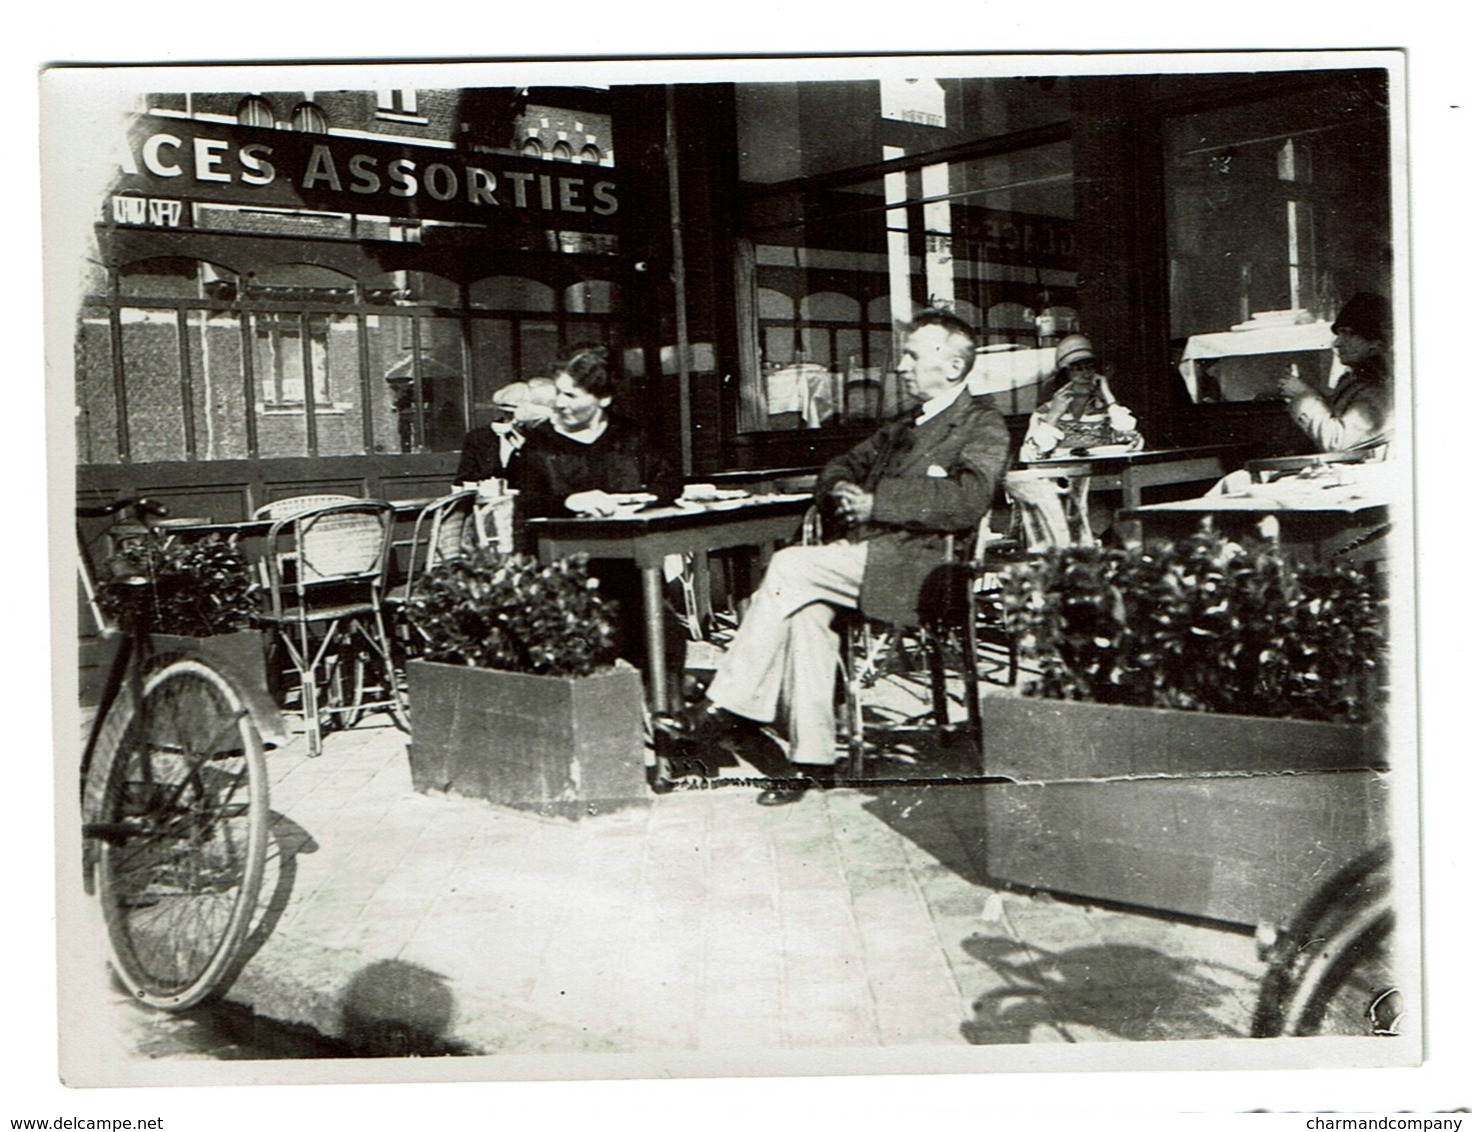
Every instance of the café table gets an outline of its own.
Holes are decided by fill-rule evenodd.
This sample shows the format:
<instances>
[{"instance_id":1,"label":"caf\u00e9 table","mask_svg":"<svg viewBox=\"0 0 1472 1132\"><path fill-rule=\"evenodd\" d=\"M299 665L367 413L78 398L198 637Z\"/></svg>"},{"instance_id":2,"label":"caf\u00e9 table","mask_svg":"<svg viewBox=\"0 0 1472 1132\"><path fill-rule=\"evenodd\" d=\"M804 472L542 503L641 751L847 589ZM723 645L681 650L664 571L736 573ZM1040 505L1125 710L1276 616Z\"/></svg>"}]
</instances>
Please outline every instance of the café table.
<instances>
[{"instance_id":1,"label":"caf\u00e9 table","mask_svg":"<svg viewBox=\"0 0 1472 1132\"><path fill-rule=\"evenodd\" d=\"M1377 561L1385 558L1390 524L1390 499L1377 485L1295 480L1253 485L1243 492L1216 493L1198 498L1151 504L1121 512L1121 518L1140 523L1146 537L1180 538L1205 530L1236 541L1258 539L1275 542L1292 556L1303 562L1337 559Z\"/></svg>"},{"instance_id":2,"label":"caf\u00e9 table","mask_svg":"<svg viewBox=\"0 0 1472 1132\"><path fill-rule=\"evenodd\" d=\"M658 714L669 711L662 608L663 564L666 556L745 547L765 547L795 539L812 497L808 494L769 494L712 503L630 509L610 517L561 517L528 519L526 527L536 542L539 557L546 563L577 554L634 561L641 573L649 671L646 676L652 710Z\"/></svg>"},{"instance_id":3,"label":"caf\u00e9 table","mask_svg":"<svg viewBox=\"0 0 1472 1132\"><path fill-rule=\"evenodd\" d=\"M1044 471L1064 477L1090 476L1090 491L1119 491L1122 497L1122 511L1131 511L1144 505L1143 493L1148 489L1196 483L1214 483L1241 464L1242 460L1251 450L1250 445L1223 444L1167 449L1145 449L1128 453L1098 451L1052 457L1020 464L1019 469ZM1127 542L1138 541L1139 531L1126 516L1118 520L1125 525L1121 532Z\"/></svg>"},{"instance_id":4,"label":"caf\u00e9 table","mask_svg":"<svg viewBox=\"0 0 1472 1132\"><path fill-rule=\"evenodd\" d=\"M1022 464L1021 468L1049 471L1062 475L1090 475L1094 489L1116 490L1122 493L1124 509L1134 509L1143 506L1143 492L1152 487L1217 481L1240 464L1249 447L1241 445L1223 444L1170 449L1145 449L1129 453L1097 452L1051 457Z\"/></svg>"}]
</instances>

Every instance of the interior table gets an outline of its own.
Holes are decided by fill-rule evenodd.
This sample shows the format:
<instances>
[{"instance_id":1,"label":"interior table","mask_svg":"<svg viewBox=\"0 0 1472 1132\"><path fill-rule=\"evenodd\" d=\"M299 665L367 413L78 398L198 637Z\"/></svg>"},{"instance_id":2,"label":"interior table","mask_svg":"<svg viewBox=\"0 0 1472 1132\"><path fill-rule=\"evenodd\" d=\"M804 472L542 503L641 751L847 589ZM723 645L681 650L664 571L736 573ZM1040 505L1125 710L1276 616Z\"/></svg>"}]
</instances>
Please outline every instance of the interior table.
<instances>
[{"instance_id":1,"label":"interior table","mask_svg":"<svg viewBox=\"0 0 1472 1132\"><path fill-rule=\"evenodd\" d=\"M541 518L528 520L527 528L536 540L539 557L546 563L575 554L634 561L641 573L643 605L649 671L645 676L652 710L658 714L669 711L662 608L663 563L666 556L743 547L765 547L793 540L799 534L802 518L811 502L810 495L764 495L699 507L665 506L600 518L591 517Z\"/></svg>"}]
</instances>

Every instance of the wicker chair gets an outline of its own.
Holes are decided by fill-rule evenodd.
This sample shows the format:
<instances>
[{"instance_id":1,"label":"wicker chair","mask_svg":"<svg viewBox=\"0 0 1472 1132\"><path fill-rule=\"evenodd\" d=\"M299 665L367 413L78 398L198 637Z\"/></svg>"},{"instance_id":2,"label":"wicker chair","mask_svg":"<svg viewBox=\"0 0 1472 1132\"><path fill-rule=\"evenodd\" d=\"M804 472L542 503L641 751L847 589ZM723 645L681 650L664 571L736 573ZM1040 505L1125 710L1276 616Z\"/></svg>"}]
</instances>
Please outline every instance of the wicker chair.
<instances>
[{"instance_id":1,"label":"wicker chair","mask_svg":"<svg viewBox=\"0 0 1472 1132\"><path fill-rule=\"evenodd\" d=\"M278 640L297 682L311 757L321 753L324 722L351 726L369 708L386 708L401 727L406 721L384 618L384 591L394 529L394 507L387 502L360 499L303 509L275 520L267 536L264 560L267 577L265 604L256 617Z\"/></svg>"}]
</instances>

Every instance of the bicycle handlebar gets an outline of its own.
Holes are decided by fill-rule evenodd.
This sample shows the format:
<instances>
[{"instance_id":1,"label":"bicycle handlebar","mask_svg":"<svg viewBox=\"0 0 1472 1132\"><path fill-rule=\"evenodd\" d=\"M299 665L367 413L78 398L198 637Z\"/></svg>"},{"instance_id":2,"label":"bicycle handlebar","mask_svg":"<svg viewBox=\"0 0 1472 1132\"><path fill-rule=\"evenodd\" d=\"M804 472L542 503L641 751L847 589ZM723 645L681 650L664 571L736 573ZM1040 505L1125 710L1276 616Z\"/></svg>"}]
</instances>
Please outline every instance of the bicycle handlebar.
<instances>
[{"instance_id":1,"label":"bicycle handlebar","mask_svg":"<svg viewBox=\"0 0 1472 1132\"><path fill-rule=\"evenodd\" d=\"M105 518L129 509L141 520L151 517L162 517L168 514L167 506L157 501L144 497L130 497L99 505L76 505L76 516L80 518Z\"/></svg>"}]
</instances>

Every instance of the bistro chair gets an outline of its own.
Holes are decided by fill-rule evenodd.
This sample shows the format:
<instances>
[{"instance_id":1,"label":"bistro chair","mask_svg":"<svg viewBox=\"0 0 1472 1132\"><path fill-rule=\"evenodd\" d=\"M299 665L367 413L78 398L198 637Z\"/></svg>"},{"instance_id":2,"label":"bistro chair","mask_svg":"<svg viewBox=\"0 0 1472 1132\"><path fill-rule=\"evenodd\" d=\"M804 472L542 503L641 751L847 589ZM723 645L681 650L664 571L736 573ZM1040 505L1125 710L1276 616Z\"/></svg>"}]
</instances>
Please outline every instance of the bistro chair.
<instances>
[{"instance_id":1,"label":"bistro chair","mask_svg":"<svg viewBox=\"0 0 1472 1132\"><path fill-rule=\"evenodd\" d=\"M252 518L258 520L279 520L310 509L337 503L351 502L358 498L351 495L323 493L286 497L263 504L254 510ZM267 564L262 560L256 564L259 575L259 583L263 589L269 585ZM292 558L288 551L283 561L290 564ZM292 567L288 565L284 568L288 574Z\"/></svg>"},{"instance_id":2,"label":"bistro chair","mask_svg":"<svg viewBox=\"0 0 1472 1132\"><path fill-rule=\"evenodd\" d=\"M423 639L402 616L402 611L426 573L438 566L464 557L469 551L482 544L483 536L477 515L477 491L472 488L451 493L427 504L416 518L411 541L408 547L403 580L389 590L385 597L385 605L391 616L395 639L405 655L415 655Z\"/></svg>"},{"instance_id":3,"label":"bistro chair","mask_svg":"<svg viewBox=\"0 0 1472 1132\"><path fill-rule=\"evenodd\" d=\"M1008 536L1031 552L1070 546L1088 546L1097 543L1089 518L1090 475L1082 474L1062 474L1041 469L1021 468L1007 472L1003 485L1012 513Z\"/></svg>"},{"instance_id":4,"label":"bistro chair","mask_svg":"<svg viewBox=\"0 0 1472 1132\"><path fill-rule=\"evenodd\" d=\"M276 519L267 535L264 561L267 573L264 608L257 613L257 620L274 634L297 681L310 757L321 754L324 721L350 727L368 708L387 708L398 725L406 723L384 616L384 590L394 531L394 506L384 501L358 499L310 508ZM376 686L370 686L373 671L378 674ZM370 704L371 691L379 694Z\"/></svg>"},{"instance_id":5,"label":"bistro chair","mask_svg":"<svg viewBox=\"0 0 1472 1132\"><path fill-rule=\"evenodd\" d=\"M980 647L983 640L1006 651L1006 684L1016 684L1018 664L1017 644L1005 627L996 558L1017 545L1008 537L991 532L991 511L986 512L972 536L949 536L947 560L932 573L922 589L917 621L912 625L879 623L858 614L844 616L840 625L842 717L847 735L850 778L862 778L866 751L865 692L886 676L914 670L916 654L922 654L930 696L929 717L938 736L951 729L948 678L952 666L961 678L967 717L966 732L975 745L980 741ZM824 541L821 513L815 505L804 516L801 540L810 545ZM987 680L995 669L987 665Z\"/></svg>"},{"instance_id":6,"label":"bistro chair","mask_svg":"<svg viewBox=\"0 0 1472 1132\"><path fill-rule=\"evenodd\" d=\"M344 494L311 494L283 498L263 504L255 509L252 518L276 520L289 517L303 511L332 504L354 501L357 497Z\"/></svg>"}]
</instances>

